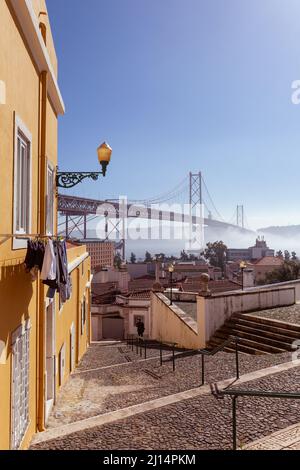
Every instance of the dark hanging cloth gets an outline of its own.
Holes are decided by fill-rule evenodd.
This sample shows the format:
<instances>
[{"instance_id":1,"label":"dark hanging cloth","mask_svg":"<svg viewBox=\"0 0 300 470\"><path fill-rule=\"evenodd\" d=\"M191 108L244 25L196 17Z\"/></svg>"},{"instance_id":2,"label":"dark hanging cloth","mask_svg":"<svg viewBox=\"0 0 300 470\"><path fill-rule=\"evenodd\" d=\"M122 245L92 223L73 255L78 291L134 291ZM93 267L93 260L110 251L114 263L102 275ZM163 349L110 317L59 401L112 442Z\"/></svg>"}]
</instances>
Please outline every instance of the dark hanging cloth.
<instances>
[{"instance_id":1,"label":"dark hanging cloth","mask_svg":"<svg viewBox=\"0 0 300 470\"><path fill-rule=\"evenodd\" d=\"M24 263L26 272L31 272L32 280L36 280L38 271L41 271L43 263L45 248L43 243L40 241L27 240L27 250Z\"/></svg>"},{"instance_id":2,"label":"dark hanging cloth","mask_svg":"<svg viewBox=\"0 0 300 470\"><path fill-rule=\"evenodd\" d=\"M35 266L38 266L39 271L43 270L42 269L44 257L45 250L45 246L43 242L42 241L38 241L37 244L36 257L35 262Z\"/></svg>"},{"instance_id":3,"label":"dark hanging cloth","mask_svg":"<svg viewBox=\"0 0 300 470\"><path fill-rule=\"evenodd\" d=\"M68 266L66 244L64 240L53 241L53 250L55 258L56 270L56 275L55 279L49 279L43 280L44 284L49 286L46 296L49 298L53 298L56 292L60 293L61 302L63 303L70 298L72 289L71 280L68 270Z\"/></svg>"},{"instance_id":4,"label":"dark hanging cloth","mask_svg":"<svg viewBox=\"0 0 300 470\"><path fill-rule=\"evenodd\" d=\"M49 279L43 280L43 284L44 284L50 287L49 288L46 295L49 298L54 298L56 290L57 291L59 291L60 278L59 261L58 250L57 246L58 242L57 241L53 241L53 250L55 258L56 266L56 278L54 279Z\"/></svg>"},{"instance_id":5,"label":"dark hanging cloth","mask_svg":"<svg viewBox=\"0 0 300 470\"><path fill-rule=\"evenodd\" d=\"M27 250L24 263L25 265L25 269L28 274L33 267L34 267L35 257L35 246L33 241L32 240L28 240L27 243Z\"/></svg>"},{"instance_id":6,"label":"dark hanging cloth","mask_svg":"<svg viewBox=\"0 0 300 470\"><path fill-rule=\"evenodd\" d=\"M71 279L68 270L68 266L67 253L66 244L64 240L59 242L57 247L58 251L59 267L60 277L59 286L59 290L61 298L61 302L63 303L70 298L71 294Z\"/></svg>"}]
</instances>

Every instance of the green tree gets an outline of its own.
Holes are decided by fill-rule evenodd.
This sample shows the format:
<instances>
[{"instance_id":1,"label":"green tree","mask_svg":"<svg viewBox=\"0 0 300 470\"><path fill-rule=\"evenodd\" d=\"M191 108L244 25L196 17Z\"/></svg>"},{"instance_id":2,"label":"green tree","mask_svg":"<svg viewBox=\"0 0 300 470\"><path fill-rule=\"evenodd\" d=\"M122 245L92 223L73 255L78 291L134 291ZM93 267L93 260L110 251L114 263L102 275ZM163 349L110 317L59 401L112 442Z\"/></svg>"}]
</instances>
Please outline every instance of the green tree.
<instances>
[{"instance_id":1,"label":"green tree","mask_svg":"<svg viewBox=\"0 0 300 470\"><path fill-rule=\"evenodd\" d=\"M134 264L135 262L136 264L136 256L132 251L130 258L130 262Z\"/></svg>"},{"instance_id":2,"label":"green tree","mask_svg":"<svg viewBox=\"0 0 300 470\"><path fill-rule=\"evenodd\" d=\"M290 254L288 250L285 250L284 253L284 259L287 261L291 260L290 259Z\"/></svg>"},{"instance_id":3,"label":"green tree","mask_svg":"<svg viewBox=\"0 0 300 470\"><path fill-rule=\"evenodd\" d=\"M266 274L265 278L267 283L275 283L288 281L292 280L299 279L300 275L300 262L297 260L285 260L280 267L273 270Z\"/></svg>"},{"instance_id":4,"label":"green tree","mask_svg":"<svg viewBox=\"0 0 300 470\"><path fill-rule=\"evenodd\" d=\"M296 261L298 259L295 251L292 251L291 254L292 258L290 258L294 261Z\"/></svg>"},{"instance_id":5,"label":"green tree","mask_svg":"<svg viewBox=\"0 0 300 470\"><path fill-rule=\"evenodd\" d=\"M222 242L224 241L218 241L211 243L207 243L206 248L203 254L205 258L206 259L207 259L212 266L221 268L223 275L224 273L226 260L227 246Z\"/></svg>"},{"instance_id":6,"label":"green tree","mask_svg":"<svg viewBox=\"0 0 300 470\"><path fill-rule=\"evenodd\" d=\"M145 254L145 258L144 262L151 262L152 260L152 256L147 250Z\"/></svg>"},{"instance_id":7,"label":"green tree","mask_svg":"<svg viewBox=\"0 0 300 470\"><path fill-rule=\"evenodd\" d=\"M166 260L166 255L163 253L157 253L159 254L155 254L155 259L160 260L158 261L164 262L165 258Z\"/></svg>"},{"instance_id":8,"label":"green tree","mask_svg":"<svg viewBox=\"0 0 300 470\"><path fill-rule=\"evenodd\" d=\"M114 267L119 269L121 267L122 261L120 254L116 254L114 258Z\"/></svg>"},{"instance_id":9,"label":"green tree","mask_svg":"<svg viewBox=\"0 0 300 470\"><path fill-rule=\"evenodd\" d=\"M183 261L188 261L189 258L187 252L186 254L185 250L182 250L180 254L180 259Z\"/></svg>"},{"instance_id":10,"label":"green tree","mask_svg":"<svg viewBox=\"0 0 300 470\"><path fill-rule=\"evenodd\" d=\"M283 256L283 252L280 250L276 252L276 257L282 258Z\"/></svg>"}]
</instances>

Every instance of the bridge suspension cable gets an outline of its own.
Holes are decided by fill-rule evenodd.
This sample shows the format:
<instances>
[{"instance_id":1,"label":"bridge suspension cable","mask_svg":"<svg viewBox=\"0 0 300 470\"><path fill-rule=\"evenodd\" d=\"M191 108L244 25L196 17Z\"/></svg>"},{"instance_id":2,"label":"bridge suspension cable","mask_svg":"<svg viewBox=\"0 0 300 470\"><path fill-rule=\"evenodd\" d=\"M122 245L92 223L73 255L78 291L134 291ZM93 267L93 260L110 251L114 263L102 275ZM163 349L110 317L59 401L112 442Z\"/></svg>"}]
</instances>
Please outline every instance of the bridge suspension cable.
<instances>
[{"instance_id":1,"label":"bridge suspension cable","mask_svg":"<svg viewBox=\"0 0 300 470\"><path fill-rule=\"evenodd\" d=\"M187 191L188 187L188 176L187 176L182 180L174 187L170 190L155 197L148 198L137 200L139 199L130 200L131 203L138 203L146 205L157 203L167 202L168 201Z\"/></svg>"},{"instance_id":2,"label":"bridge suspension cable","mask_svg":"<svg viewBox=\"0 0 300 470\"><path fill-rule=\"evenodd\" d=\"M216 207L214 202L211 196L204 179L202 175L202 182L208 196L209 200L210 200L213 207L216 213L220 218L224 223L224 219Z\"/></svg>"}]
</instances>

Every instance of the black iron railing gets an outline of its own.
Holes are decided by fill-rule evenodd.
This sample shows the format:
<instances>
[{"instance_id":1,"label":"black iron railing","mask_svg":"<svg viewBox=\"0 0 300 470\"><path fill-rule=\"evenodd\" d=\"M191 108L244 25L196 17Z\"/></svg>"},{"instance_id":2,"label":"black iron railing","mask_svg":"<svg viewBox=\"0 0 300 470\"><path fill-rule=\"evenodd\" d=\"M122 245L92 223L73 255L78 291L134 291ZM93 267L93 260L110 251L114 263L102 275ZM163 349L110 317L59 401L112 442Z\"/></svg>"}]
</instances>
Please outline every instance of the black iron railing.
<instances>
[{"instance_id":1,"label":"black iron railing","mask_svg":"<svg viewBox=\"0 0 300 470\"><path fill-rule=\"evenodd\" d=\"M226 395L232 397L232 444L233 450L237 450L237 397L253 397L270 398L293 399L300 399L300 393L294 392L285 392L265 391L253 390L231 389L219 390L217 384L211 384L212 393L215 397L219 399L223 399Z\"/></svg>"},{"instance_id":2,"label":"black iron railing","mask_svg":"<svg viewBox=\"0 0 300 470\"><path fill-rule=\"evenodd\" d=\"M201 385L205 385L205 356L213 356L219 352L223 350L234 342L235 346L235 352L236 374L236 378L238 381L239 377L239 352L238 347L239 337L235 336L229 336L227 340L226 340L221 344L212 350L202 349L198 350L198 354L201 354L201 362L202 366L201 377L202 381Z\"/></svg>"},{"instance_id":3,"label":"black iron railing","mask_svg":"<svg viewBox=\"0 0 300 470\"><path fill-rule=\"evenodd\" d=\"M172 361L172 367L175 372L175 362L176 354L175 356L176 343L170 342L161 342L155 341L148 339L139 337L135 335L128 335L126 339L127 346L131 348L132 351L134 351L142 357L143 355L145 360L147 357L147 349L152 347L159 349L160 367L163 363L163 351L166 350L171 351Z\"/></svg>"},{"instance_id":4,"label":"black iron railing","mask_svg":"<svg viewBox=\"0 0 300 470\"><path fill-rule=\"evenodd\" d=\"M163 363L163 350L172 350L172 365L173 371L175 371L176 363L176 359L190 355L201 355L201 386L205 385L205 356L213 356L233 343L234 341L235 347L236 379L239 379L239 353L238 346L239 338L236 336L230 336L221 344L212 350L202 349L198 349L184 350L175 355L175 350L178 344L171 342L155 342L133 335L128 335L126 339L127 345L134 351L142 357L144 350L144 359L147 359L147 348L152 347L159 348L160 367Z\"/></svg>"}]
</instances>

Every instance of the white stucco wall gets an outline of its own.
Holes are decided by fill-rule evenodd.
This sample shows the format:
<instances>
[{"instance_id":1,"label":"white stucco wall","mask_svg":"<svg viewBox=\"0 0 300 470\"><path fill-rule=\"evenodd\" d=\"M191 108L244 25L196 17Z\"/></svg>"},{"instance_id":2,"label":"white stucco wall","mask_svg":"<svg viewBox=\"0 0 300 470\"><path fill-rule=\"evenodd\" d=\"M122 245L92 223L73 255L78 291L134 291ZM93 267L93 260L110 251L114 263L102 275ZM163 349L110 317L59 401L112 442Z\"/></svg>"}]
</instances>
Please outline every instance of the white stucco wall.
<instances>
[{"instance_id":1,"label":"white stucco wall","mask_svg":"<svg viewBox=\"0 0 300 470\"><path fill-rule=\"evenodd\" d=\"M219 327L235 313L239 313L248 312L283 306L291 305L295 303L295 287L277 287L271 288L252 291L239 292L227 294L219 294L206 298L204 303L198 304L200 309L198 313L201 318L201 324L205 326L205 332L207 342Z\"/></svg>"}]
</instances>

